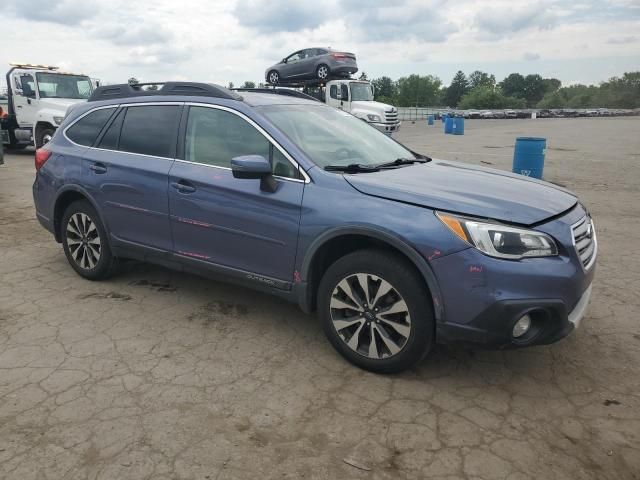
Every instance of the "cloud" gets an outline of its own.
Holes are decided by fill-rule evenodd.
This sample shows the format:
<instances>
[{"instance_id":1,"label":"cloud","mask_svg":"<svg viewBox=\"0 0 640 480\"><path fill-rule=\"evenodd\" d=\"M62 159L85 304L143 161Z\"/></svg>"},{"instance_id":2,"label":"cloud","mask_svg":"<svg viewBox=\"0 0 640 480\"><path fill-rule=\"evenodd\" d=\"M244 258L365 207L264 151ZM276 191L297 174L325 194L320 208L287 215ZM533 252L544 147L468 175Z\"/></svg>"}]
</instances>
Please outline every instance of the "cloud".
<instances>
[{"instance_id":1,"label":"cloud","mask_svg":"<svg viewBox=\"0 0 640 480\"><path fill-rule=\"evenodd\" d=\"M255 29L260 32L266 33L281 32L296 32L306 29L316 28L330 18L335 11L325 5L319 5L312 2L300 3L288 0L239 0L232 12L241 25Z\"/></svg>"},{"instance_id":2,"label":"cloud","mask_svg":"<svg viewBox=\"0 0 640 480\"><path fill-rule=\"evenodd\" d=\"M523 59L526 61L533 61L538 60L540 59L540 55L537 53L529 52L525 52L523 56Z\"/></svg>"},{"instance_id":3,"label":"cloud","mask_svg":"<svg viewBox=\"0 0 640 480\"><path fill-rule=\"evenodd\" d=\"M347 16L348 25L352 25L356 28L359 39L373 41L394 41L412 38L424 42L444 42L450 34L457 31L457 27L446 19L440 12L442 5L438 2L420 2L413 4L409 3L402 5L390 4L377 8L368 7L360 11L355 12Z\"/></svg>"},{"instance_id":4,"label":"cloud","mask_svg":"<svg viewBox=\"0 0 640 480\"><path fill-rule=\"evenodd\" d=\"M171 32L159 25L147 24L141 22L134 25L115 25L99 26L94 33L97 37L111 41L114 45L143 45L163 43L168 43L174 38Z\"/></svg>"},{"instance_id":5,"label":"cloud","mask_svg":"<svg viewBox=\"0 0 640 480\"><path fill-rule=\"evenodd\" d=\"M537 3L518 8L490 8L484 9L477 13L474 20L474 25L483 35L487 36L500 37L530 29L537 29L539 30L550 29L556 25L557 16L552 11Z\"/></svg>"},{"instance_id":6,"label":"cloud","mask_svg":"<svg viewBox=\"0 0 640 480\"><path fill-rule=\"evenodd\" d=\"M321 7L310 2L304 3L296 3L289 0L239 0L232 12L238 22L242 26L253 29L260 33L275 34L282 32L299 32L307 30L316 30L331 23L343 22L346 32L357 40L373 42L401 40L412 38L424 42L441 42L458 29L441 14L444 2L437 0L355 0L343 3L338 0L325 0Z\"/></svg>"},{"instance_id":7,"label":"cloud","mask_svg":"<svg viewBox=\"0 0 640 480\"><path fill-rule=\"evenodd\" d=\"M57 0L53 1L39 0L5 0L8 11L16 17L21 18L26 20L47 22L70 26L77 25L83 21L93 17L98 13L99 9L95 7L92 3L84 0Z\"/></svg>"},{"instance_id":8,"label":"cloud","mask_svg":"<svg viewBox=\"0 0 640 480\"><path fill-rule=\"evenodd\" d=\"M634 36L625 36L623 37L612 37L607 40L607 44L620 45L634 43L638 41L640 37Z\"/></svg>"}]
</instances>

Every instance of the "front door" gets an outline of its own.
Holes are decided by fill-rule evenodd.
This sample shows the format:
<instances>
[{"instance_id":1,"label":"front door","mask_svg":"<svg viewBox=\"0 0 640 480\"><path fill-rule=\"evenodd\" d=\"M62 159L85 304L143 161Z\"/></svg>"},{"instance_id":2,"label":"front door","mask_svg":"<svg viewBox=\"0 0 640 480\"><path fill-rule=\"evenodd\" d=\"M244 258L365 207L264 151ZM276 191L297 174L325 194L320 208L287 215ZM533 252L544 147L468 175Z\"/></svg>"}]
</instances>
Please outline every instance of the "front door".
<instances>
[{"instance_id":1,"label":"front door","mask_svg":"<svg viewBox=\"0 0 640 480\"><path fill-rule=\"evenodd\" d=\"M262 129L239 113L220 107L190 106L188 114L184 142L184 155L172 165L169 177L169 207L175 254L217 266L236 270L241 275L268 283L270 279L292 282L304 184L296 165L266 135ZM230 167L232 157L257 154L270 159L278 188L274 193L261 190L260 180L238 179L233 177Z\"/></svg>"},{"instance_id":2,"label":"front door","mask_svg":"<svg viewBox=\"0 0 640 480\"><path fill-rule=\"evenodd\" d=\"M37 91L34 76L30 73L17 73L13 75L14 82L13 89L14 114L15 112L18 125L23 128L31 127L35 124L38 107Z\"/></svg>"}]
</instances>

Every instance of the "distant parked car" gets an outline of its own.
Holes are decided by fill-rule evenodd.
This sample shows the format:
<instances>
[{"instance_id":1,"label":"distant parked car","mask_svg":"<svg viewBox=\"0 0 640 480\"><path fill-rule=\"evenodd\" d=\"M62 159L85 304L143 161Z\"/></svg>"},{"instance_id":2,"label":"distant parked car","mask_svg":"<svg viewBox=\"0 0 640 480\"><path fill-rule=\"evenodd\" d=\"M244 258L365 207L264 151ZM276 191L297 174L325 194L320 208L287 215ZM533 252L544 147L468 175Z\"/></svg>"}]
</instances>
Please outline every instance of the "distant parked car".
<instances>
[{"instance_id":1,"label":"distant parked car","mask_svg":"<svg viewBox=\"0 0 640 480\"><path fill-rule=\"evenodd\" d=\"M265 73L266 83L277 84L295 81L316 79L321 80L327 80L331 77L348 77L358 71L355 53L337 51L327 48L308 48L296 52L286 57L278 63L268 68Z\"/></svg>"},{"instance_id":2,"label":"distant parked car","mask_svg":"<svg viewBox=\"0 0 640 480\"><path fill-rule=\"evenodd\" d=\"M466 117L470 119L474 119L481 118L481 115L479 111L473 110L469 110L465 113L467 114Z\"/></svg>"},{"instance_id":3,"label":"distant parked car","mask_svg":"<svg viewBox=\"0 0 640 480\"><path fill-rule=\"evenodd\" d=\"M513 119L517 118L517 112L514 110L505 110L504 112L505 118Z\"/></svg>"},{"instance_id":4,"label":"distant parked car","mask_svg":"<svg viewBox=\"0 0 640 480\"><path fill-rule=\"evenodd\" d=\"M487 119L491 119L495 118L494 115L495 114L491 111L484 111L480 113L480 118Z\"/></svg>"}]
</instances>

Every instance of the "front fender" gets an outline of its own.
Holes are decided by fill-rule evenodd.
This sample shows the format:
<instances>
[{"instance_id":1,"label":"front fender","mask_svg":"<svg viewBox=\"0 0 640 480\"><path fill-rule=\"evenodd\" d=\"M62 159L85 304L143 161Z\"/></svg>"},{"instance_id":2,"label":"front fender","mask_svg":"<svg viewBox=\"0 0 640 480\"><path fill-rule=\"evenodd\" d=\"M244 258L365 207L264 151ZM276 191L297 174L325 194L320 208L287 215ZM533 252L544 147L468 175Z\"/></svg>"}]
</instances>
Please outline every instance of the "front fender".
<instances>
[{"instance_id":1,"label":"front fender","mask_svg":"<svg viewBox=\"0 0 640 480\"><path fill-rule=\"evenodd\" d=\"M405 241L393 233L363 225L348 225L329 229L315 239L308 248L301 265L300 276L303 285L308 285L311 266L315 256L323 245L335 238L347 235L360 235L381 241L395 248L407 257L421 273L431 293L436 321L440 321L443 317L443 313L440 290L435 276L428 262L413 248ZM308 299L306 293L300 303L305 311L311 310L307 304Z\"/></svg>"}]
</instances>

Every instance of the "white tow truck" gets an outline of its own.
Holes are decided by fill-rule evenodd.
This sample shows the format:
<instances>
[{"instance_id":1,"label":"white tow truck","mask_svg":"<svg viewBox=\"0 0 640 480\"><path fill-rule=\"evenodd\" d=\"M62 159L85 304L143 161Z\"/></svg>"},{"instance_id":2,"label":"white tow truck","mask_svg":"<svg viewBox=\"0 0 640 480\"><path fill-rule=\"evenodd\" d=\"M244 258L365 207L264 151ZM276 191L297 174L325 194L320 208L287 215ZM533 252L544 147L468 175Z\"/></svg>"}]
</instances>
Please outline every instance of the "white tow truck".
<instances>
[{"instance_id":1,"label":"white tow truck","mask_svg":"<svg viewBox=\"0 0 640 480\"><path fill-rule=\"evenodd\" d=\"M366 80L358 80L347 78L337 78L326 82L315 80L285 83L281 81L276 88L292 88L314 97L326 104L345 111L365 121L381 131L389 135L398 131L401 125L398 115L398 109L394 106L374 101L374 86Z\"/></svg>"},{"instance_id":2,"label":"white tow truck","mask_svg":"<svg viewBox=\"0 0 640 480\"><path fill-rule=\"evenodd\" d=\"M77 103L85 101L91 94L94 88L92 80L86 75L62 72L56 67L51 66L14 63L6 75L7 89L7 111L0 111L0 140L9 149L19 149L32 145L39 148L50 140L64 117L69 107Z\"/></svg>"},{"instance_id":3,"label":"white tow truck","mask_svg":"<svg viewBox=\"0 0 640 480\"><path fill-rule=\"evenodd\" d=\"M401 123L398 119L398 108L374 100L374 87L370 82L363 80L339 79L326 82L323 101L330 106L344 110L369 123L381 131L388 134L396 132L400 129Z\"/></svg>"}]
</instances>

